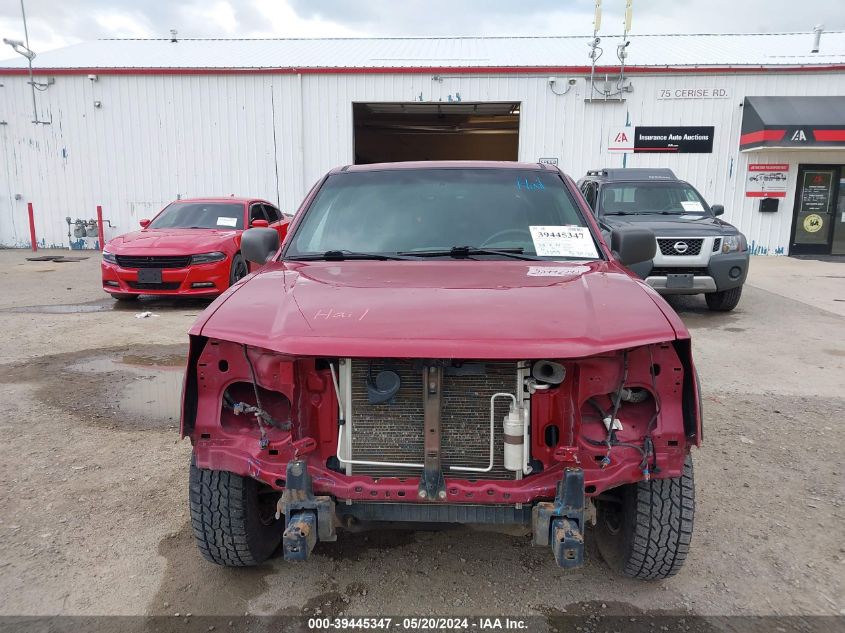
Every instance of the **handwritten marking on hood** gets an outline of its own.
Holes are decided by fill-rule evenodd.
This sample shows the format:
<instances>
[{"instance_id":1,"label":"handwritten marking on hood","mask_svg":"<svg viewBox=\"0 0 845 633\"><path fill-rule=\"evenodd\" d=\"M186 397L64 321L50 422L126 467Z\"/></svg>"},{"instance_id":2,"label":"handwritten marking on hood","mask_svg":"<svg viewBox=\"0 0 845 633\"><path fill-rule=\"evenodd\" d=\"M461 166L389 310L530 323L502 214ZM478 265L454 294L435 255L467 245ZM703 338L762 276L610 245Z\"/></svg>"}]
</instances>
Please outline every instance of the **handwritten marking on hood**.
<instances>
[{"instance_id":1,"label":"handwritten marking on hood","mask_svg":"<svg viewBox=\"0 0 845 633\"><path fill-rule=\"evenodd\" d=\"M359 322L364 319L369 312L369 308L358 314L356 319L356 312L352 311L337 310L333 308L321 308L312 316L313 320L355 319Z\"/></svg>"}]
</instances>

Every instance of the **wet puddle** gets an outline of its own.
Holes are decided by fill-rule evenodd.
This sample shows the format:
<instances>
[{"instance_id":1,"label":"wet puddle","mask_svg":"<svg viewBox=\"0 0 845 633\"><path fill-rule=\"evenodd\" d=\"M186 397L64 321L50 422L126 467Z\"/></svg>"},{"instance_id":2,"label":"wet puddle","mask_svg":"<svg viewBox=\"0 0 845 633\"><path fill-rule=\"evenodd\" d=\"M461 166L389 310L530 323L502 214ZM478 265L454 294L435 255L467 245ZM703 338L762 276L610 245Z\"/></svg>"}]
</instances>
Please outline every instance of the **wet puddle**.
<instances>
[{"instance_id":1,"label":"wet puddle","mask_svg":"<svg viewBox=\"0 0 845 633\"><path fill-rule=\"evenodd\" d=\"M68 366L69 371L82 374L95 374L102 375L120 373L126 378L114 382L117 387L111 395L112 409L113 416L124 420L128 418L146 422L144 426L162 426L175 425L179 419L182 385L185 357L181 355L171 355L160 357L129 354L114 358L106 357L90 358ZM101 380L109 380L104 375Z\"/></svg>"},{"instance_id":2,"label":"wet puddle","mask_svg":"<svg viewBox=\"0 0 845 633\"><path fill-rule=\"evenodd\" d=\"M182 310L203 311L209 304L211 300L173 297L151 297L143 297L137 301L120 302L108 297L99 300L83 303L19 306L0 309L0 312L13 313L59 314L68 314L102 312L128 312L135 313L150 310Z\"/></svg>"},{"instance_id":3,"label":"wet puddle","mask_svg":"<svg viewBox=\"0 0 845 633\"><path fill-rule=\"evenodd\" d=\"M81 422L104 428L132 430L142 430L177 427L180 415L182 381L187 354L187 345L143 345L130 347L91 350L43 356L0 366L0 384L30 383L34 386L36 396L44 403L69 412Z\"/></svg>"},{"instance_id":4,"label":"wet puddle","mask_svg":"<svg viewBox=\"0 0 845 633\"><path fill-rule=\"evenodd\" d=\"M20 313L64 314L77 313L83 313L109 311L114 309L112 300L107 300L110 302L101 301L78 304L37 305L6 308L1 312Z\"/></svg>"}]
</instances>

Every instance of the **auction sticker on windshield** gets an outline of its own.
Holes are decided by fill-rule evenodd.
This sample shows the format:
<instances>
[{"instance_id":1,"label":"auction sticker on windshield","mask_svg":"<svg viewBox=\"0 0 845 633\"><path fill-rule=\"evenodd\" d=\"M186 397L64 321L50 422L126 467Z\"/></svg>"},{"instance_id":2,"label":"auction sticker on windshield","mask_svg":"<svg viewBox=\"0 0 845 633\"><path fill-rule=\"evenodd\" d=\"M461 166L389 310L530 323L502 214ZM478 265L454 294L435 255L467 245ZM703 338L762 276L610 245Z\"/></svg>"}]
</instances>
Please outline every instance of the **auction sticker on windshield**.
<instances>
[{"instance_id":1,"label":"auction sticker on windshield","mask_svg":"<svg viewBox=\"0 0 845 633\"><path fill-rule=\"evenodd\" d=\"M592 238L587 228L573 225L566 225L562 226L533 226L529 227L537 256L552 256L575 257L589 259L597 259L598 255Z\"/></svg>"},{"instance_id":2,"label":"auction sticker on windshield","mask_svg":"<svg viewBox=\"0 0 845 633\"><path fill-rule=\"evenodd\" d=\"M703 205L698 201L682 201L680 202L685 212L704 212Z\"/></svg>"},{"instance_id":3,"label":"auction sticker on windshield","mask_svg":"<svg viewBox=\"0 0 845 633\"><path fill-rule=\"evenodd\" d=\"M217 225L220 226L237 227L237 218L233 217L217 217Z\"/></svg>"}]
</instances>

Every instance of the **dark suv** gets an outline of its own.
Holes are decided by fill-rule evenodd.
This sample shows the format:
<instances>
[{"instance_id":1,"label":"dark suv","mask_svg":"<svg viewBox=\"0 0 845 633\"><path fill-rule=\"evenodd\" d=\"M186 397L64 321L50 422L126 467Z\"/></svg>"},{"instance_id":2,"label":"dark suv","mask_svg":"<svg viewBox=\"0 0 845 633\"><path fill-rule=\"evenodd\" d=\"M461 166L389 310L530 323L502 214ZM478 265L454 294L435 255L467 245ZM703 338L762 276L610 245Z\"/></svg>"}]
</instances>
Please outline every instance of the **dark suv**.
<instances>
[{"instance_id":1,"label":"dark suv","mask_svg":"<svg viewBox=\"0 0 845 633\"><path fill-rule=\"evenodd\" d=\"M693 186L678 179L670 169L621 168L590 171L577 184L596 216L603 231L607 234L613 229L631 225L651 229L657 238L658 249L654 259L630 268L661 294L704 294L710 310L727 311L737 307L750 264L746 237L733 226L717 217L725 212L722 205L710 206Z\"/></svg>"}]
</instances>

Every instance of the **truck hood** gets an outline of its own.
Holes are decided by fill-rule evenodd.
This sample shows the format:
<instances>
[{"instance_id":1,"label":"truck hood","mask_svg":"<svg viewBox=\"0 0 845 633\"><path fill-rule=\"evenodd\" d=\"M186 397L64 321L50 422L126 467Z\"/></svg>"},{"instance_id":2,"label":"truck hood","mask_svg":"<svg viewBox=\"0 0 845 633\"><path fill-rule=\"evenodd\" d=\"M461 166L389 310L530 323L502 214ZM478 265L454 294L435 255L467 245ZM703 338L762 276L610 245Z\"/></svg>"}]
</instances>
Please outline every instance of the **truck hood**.
<instances>
[{"instance_id":1,"label":"truck hood","mask_svg":"<svg viewBox=\"0 0 845 633\"><path fill-rule=\"evenodd\" d=\"M236 236L240 231L209 229L155 229L131 232L110 240L105 247L109 252L127 255L135 254L176 255L196 254L206 252L213 251L222 244Z\"/></svg>"},{"instance_id":2,"label":"truck hood","mask_svg":"<svg viewBox=\"0 0 845 633\"><path fill-rule=\"evenodd\" d=\"M200 316L190 333L249 345L298 356L473 358L479 359L570 358L689 336L678 318L655 292L611 263L437 260L421 262L372 261L272 263L235 286L219 298Z\"/></svg>"},{"instance_id":3,"label":"truck hood","mask_svg":"<svg viewBox=\"0 0 845 633\"><path fill-rule=\"evenodd\" d=\"M606 215L602 216L601 222L613 228L625 226L639 226L647 228L653 231L657 237L697 237L730 235L738 233L737 229L730 224L710 215L678 215L644 214L620 216Z\"/></svg>"}]
</instances>

